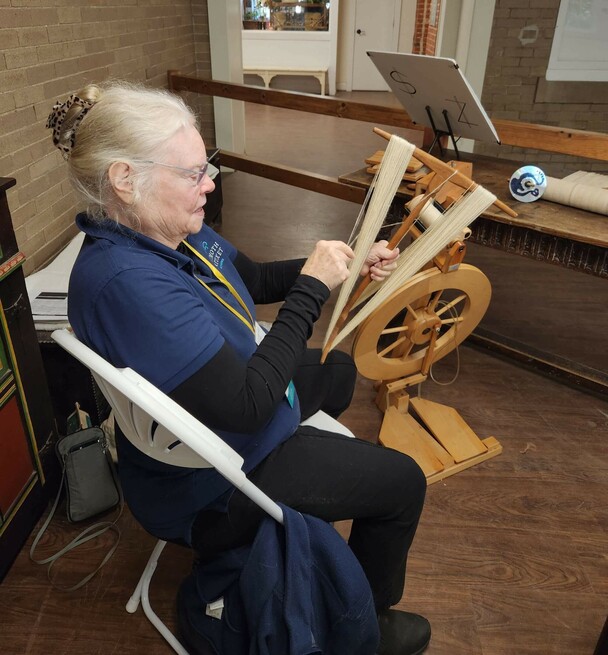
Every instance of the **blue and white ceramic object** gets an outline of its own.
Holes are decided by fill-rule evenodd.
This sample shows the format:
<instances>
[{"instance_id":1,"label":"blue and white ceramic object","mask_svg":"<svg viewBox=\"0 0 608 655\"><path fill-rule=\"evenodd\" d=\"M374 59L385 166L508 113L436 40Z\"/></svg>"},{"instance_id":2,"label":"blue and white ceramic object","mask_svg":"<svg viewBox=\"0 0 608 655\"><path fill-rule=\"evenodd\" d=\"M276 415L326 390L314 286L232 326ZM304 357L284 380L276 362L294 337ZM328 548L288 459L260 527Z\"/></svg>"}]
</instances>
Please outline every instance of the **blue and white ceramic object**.
<instances>
[{"instance_id":1,"label":"blue and white ceramic object","mask_svg":"<svg viewBox=\"0 0 608 655\"><path fill-rule=\"evenodd\" d=\"M527 165L516 170L511 177L509 183L509 188L512 196L516 199L522 202L532 202L540 198L543 194L546 188L546 177L543 171L538 167L531 165Z\"/></svg>"}]
</instances>

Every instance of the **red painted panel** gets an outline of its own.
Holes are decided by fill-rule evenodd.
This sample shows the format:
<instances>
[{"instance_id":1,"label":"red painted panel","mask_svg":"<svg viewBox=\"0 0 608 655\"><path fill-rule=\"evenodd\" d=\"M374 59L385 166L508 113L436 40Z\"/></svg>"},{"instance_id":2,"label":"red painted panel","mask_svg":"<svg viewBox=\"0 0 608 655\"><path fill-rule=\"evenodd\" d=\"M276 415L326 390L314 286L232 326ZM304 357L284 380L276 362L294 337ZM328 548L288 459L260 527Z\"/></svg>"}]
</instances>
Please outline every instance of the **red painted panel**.
<instances>
[{"instance_id":1,"label":"red painted panel","mask_svg":"<svg viewBox=\"0 0 608 655\"><path fill-rule=\"evenodd\" d=\"M28 445L28 438L17 403L17 397L15 394L0 410L0 509L5 516L11 506L19 497L35 469Z\"/></svg>"}]
</instances>

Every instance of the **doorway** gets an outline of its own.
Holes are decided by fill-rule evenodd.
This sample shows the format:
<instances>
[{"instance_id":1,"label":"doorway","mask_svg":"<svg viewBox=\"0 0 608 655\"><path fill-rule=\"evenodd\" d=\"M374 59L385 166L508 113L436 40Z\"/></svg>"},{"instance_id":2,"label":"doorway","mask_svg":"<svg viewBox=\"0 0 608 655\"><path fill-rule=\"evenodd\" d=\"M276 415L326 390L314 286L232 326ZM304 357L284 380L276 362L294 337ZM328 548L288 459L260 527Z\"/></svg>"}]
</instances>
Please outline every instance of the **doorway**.
<instances>
[{"instance_id":1,"label":"doorway","mask_svg":"<svg viewBox=\"0 0 608 655\"><path fill-rule=\"evenodd\" d=\"M388 91L389 88L367 55L367 50L397 51L399 34L399 22L401 10L401 0L378 0L371 2L367 0L356 0L354 22L354 41L352 79L352 89L370 91Z\"/></svg>"}]
</instances>

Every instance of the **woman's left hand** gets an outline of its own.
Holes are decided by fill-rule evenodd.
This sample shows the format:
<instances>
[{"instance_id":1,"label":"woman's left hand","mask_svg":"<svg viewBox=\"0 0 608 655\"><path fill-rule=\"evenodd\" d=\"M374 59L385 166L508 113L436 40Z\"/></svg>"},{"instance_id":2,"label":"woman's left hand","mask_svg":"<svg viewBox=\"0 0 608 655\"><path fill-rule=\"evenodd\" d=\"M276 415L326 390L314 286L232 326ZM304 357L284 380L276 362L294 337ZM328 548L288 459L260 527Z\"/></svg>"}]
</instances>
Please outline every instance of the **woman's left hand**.
<instances>
[{"instance_id":1,"label":"woman's left hand","mask_svg":"<svg viewBox=\"0 0 608 655\"><path fill-rule=\"evenodd\" d=\"M399 256L399 248L395 248L391 250L387 248L388 243L385 239L373 244L363 265L360 272L361 277L369 274L372 280L379 281L388 277L397 268L397 260Z\"/></svg>"}]
</instances>

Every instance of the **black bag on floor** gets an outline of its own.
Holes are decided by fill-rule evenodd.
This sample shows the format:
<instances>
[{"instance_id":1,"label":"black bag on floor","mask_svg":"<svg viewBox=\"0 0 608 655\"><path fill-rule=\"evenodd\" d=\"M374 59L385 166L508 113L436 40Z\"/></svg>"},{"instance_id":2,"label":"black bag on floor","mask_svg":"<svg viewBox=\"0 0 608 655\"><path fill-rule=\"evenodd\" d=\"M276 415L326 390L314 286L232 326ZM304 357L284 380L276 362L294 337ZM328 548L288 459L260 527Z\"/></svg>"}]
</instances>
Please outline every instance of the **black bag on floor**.
<instances>
[{"instance_id":1,"label":"black bag on floor","mask_svg":"<svg viewBox=\"0 0 608 655\"><path fill-rule=\"evenodd\" d=\"M120 503L119 484L113 463L107 451L104 432L99 427L91 427L68 435L58 441L56 450L63 467L66 493L66 509L67 517L70 522L77 522L91 517L113 508Z\"/></svg>"},{"instance_id":2,"label":"black bag on floor","mask_svg":"<svg viewBox=\"0 0 608 655\"><path fill-rule=\"evenodd\" d=\"M62 438L57 442L56 451L62 465L62 479L59 490L49 514L33 541L30 550L30 559L39 565L48 564L47 573L49 580L54 587L66 591L73 591L83 586L105 565L117 548L120 538L120 530L116 524L122 514L123 502L120 485L113 462L106 446L106 439L103 430L98 427L91 427L88 415L77 407L76 415L80 429ZM109 530L114 532L116 538L99 565L76 584L68 587L57 585L51 577L51 570L54 563L71 550L103 534ZM120 510L114 520L97 522L87 527L56 553L39 560L34 557L35 549L53 517L59 502L64 484L66 492L66 512L68 520L73 523L85 520L120 505Z\"/></svg>"}]
</instances>

